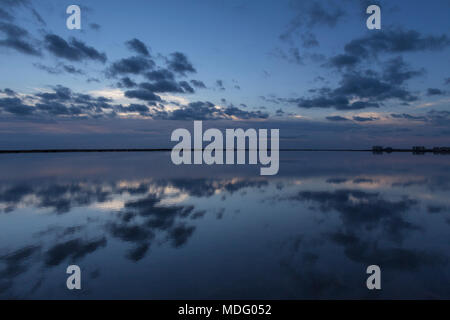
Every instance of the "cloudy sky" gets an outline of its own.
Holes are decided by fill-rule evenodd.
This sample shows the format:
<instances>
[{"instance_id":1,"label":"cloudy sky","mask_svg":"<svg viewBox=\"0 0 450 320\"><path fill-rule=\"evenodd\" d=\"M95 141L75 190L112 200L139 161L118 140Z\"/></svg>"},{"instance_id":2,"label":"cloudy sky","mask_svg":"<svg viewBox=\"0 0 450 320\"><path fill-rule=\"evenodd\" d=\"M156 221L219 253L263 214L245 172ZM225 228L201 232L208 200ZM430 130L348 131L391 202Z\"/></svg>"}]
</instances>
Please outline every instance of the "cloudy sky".
<instances>
[{"instance_id":1,"label":"cloudy sky","mask_svg":"<svg viewBox=\"0 0 450 320\"><path fill-rule=\"evenodd\" d=\"M192 129L192 120L205 120L205 126L223 128L280 128L281 147L369 147L375 144L398 146L450 144L450 22L448 18L450 4L448 0L382 2L361 0L324 1L246 1L242 0L216 1L112 1L0 0L0 148L105 147L169 147L171 130L181 127ZM379 4L382 9L382 30L367 30L365 10L369 4ZM81 30L68 30L66 9L71 3L81 6Z\"/></svg>"}]
</instances>

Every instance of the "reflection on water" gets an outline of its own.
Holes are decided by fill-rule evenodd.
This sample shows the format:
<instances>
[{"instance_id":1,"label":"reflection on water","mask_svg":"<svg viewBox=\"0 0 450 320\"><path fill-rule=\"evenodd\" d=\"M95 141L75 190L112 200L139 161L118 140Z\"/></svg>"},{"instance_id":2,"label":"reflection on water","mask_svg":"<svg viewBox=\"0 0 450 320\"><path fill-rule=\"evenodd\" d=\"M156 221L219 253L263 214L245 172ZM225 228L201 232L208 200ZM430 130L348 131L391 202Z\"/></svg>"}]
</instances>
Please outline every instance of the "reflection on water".
<instances>
[{"instance_id":1,"label":"reflection on water","mask_svg":"<svg viewBox=\"0 0 450 320\"><path fill-rule=\"evenodd\" d=\"M286 152L280 155L280 171L278 176L259 176L257 168L249 166L173 166L168 153L133 154L2 155L0 165L0 298L149 298L153 299L270 298L450 298L450 199L449 158L431 155L415 156L407 154L376 156L371 154ZM382 271L382 290L375 292L366 290L366 266L378 264ZM66 290L66 269L69 264L78 264L82 271L82 291Z\"/></svg>"}]
</instances>

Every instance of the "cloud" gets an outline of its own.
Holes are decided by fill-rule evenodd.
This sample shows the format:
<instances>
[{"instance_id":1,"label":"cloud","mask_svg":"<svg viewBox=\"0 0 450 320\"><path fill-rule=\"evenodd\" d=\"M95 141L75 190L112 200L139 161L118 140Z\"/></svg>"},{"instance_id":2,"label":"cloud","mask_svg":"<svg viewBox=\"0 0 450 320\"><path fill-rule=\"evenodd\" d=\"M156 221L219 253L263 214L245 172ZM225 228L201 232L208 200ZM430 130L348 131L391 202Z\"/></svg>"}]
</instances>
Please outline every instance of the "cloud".
<instances>
[{"instance_id":1,"label":"cloud","mask_svg":"<svg viewBox=\"0 0 450 320\"><path fill-rule=\"evenodd\" d=\"M349 121L349 119L341 116L327 116L326 119L330 121L338 122L345 121Z\"/></svg>"},{"instance_id":2,"label":"cloud","mask_svg":"<svg viewBox=\"0 0 450 320\"><path fill-rule=\"evenodd\" d=\"M143 42L135 38L134 39L127 41L126 44L130 50L134 51L136 53L141 55L148 56L150 55L147 47Z\"/></svg>"},{"instance_id":3,"label":"cloud","mask_svg":"<svg viewBox=\"0 0 450 320\"><path fill-rule=\"evenodd\" d=\"M196 73L196 71L192 64L189 61L186 55L180 52L176 52L171 54L167 61L168 68L172 71L184 76L187 73Z\"/></svg>"},{"instance_id":4,"label":"cloud","mask_svg":"<svg viewBox=\"0 0 450 320\"><path fill-rule=\"evenodd\" d=\"M56 35L52 34L46 34L44 41L45 45L48 51L60 58L66 59L72 61L77 61L90 60L99 61L105 64L107 58L105 53L101 53L94 48L88 46L81 41L74 38L67 42L62 38Z\"/></svg>"},{"instance_id":5,"label":"cloud","mask_svg":"<svg viewBox=\"0 0 450 320\"><path fill-rule=\"evenodd\" d=\"M167 81L171 81L175 80L175 76L174 73L166 69L158 69L160 70L156 70L149 72L146 73L145 76L148 80L153 81L161 81L165 80Z\"/></svg>"},{"instance_id":6,"label":"cloud","mask_svg":"<svg viewBox=\"0 0 450 320\"><path fill-rule=\"evenodd\" d=\"M187 81L180 81L179 83L180 87L184 90L185 93L194 93L194 89L191 87Z\"/></svg>"},{"instance_id":7,"label":"cloud","mask_svg":"<svg viewBox=\"0 0 450 320\"><path fill-rule=\"evenodd\" d=\"M98 31L102 28L101 27L99 24L95 23L90 23L89 26L92 30Z\"/></svg>"},{"instance_id":8,"label":"cloud","mask_svg":"<svg viewBox=\"0 0 450 320\"><path fill-rule=\"evenodd\" d=\"M0 46L7 47L28 55L39 56L41 55L40 51L33 45L30 39L29 34L26 30L12 23L8 23L0 22L0 32L6 35L6 39L0 40Z\"/></svg>"},{"instance_id":9,"label":"cloud","mask_svg":"<svg viewBox=\"0 0 450 320\"><path fill-rule=\"evenodd\" d=\"M197 88L204 89L206 88L206 86L202 81L198 80L190 80L190 82L193 86Z\"/></svg>"},{"instance_id":10,"label":"cloud","mask_svg":"<svg viewBox=\"0 0 450 320\"><path fill-rule=\"evenodd\" d=\"M140 87L151 92L162 93L193 93L194 89L185 81L181 81L177 83L176 81L168 80L161 80L150 83L148 82L140 83L139 86Z\"/></svg>"},{"instance_id":11,"label":"cloud","mask_svg":"<svg viewBox=\"0 0 450 320\"><path fill-rule=\"evenodd\" d=\"M352 69L372 58L377 57L382 54L398 54L410 52L433 51L443 50L450 45L450 40L445 34L440 36L424 36L417 31L413 30L406 31L401 29L395 29L390 28L381 32L371 32L369 35L352 40L344 46L344 53L338 54L328 59L324 66L336 68L340 70L345 69ZM399 56L386 62L384 68L384 76L386 80L396 84L401 84L405 81L413 77L424 74L424 70L410 70L408 65L404 62L402 57Z\"/></svg>"},{"instance_id":12,"label":"cloud","mask_svg":"<svg viewBox=\"0 0 450 320\"><path fill-rule=\"evenodd\" d=\"M10 7L14 7L25 6L29 4L31 2L28 0L0 0L0 4L5 7L9 8Z\"/></svg>"},{"instance_id":13,"label":"cloud","mask_svg":"<svg viewBox=\"0 0 450 320\"><path fill-rule=\"evenodd\" d=\"M33 8L31 8L32 16L33 14L34 18L43 26L44 26L48 25L46 23L38 12Z\"/></svg>"},{"instance_id":14,"label":"cloud","mask_svg":"<svg viewBox=\"0 0 450 320\"><path fill-rule=\"evenodd\" d=\"M216 107L213 103L197 101L198 102L192 102L184 106L169 113L166 112L159 115L158 118L173 120L207 120L230 119L264 119L268 118L268 114L260 111L254 111L248 112L232 106L224 108L222 107Z\"/></svg>"},{"instance_id":15,"label":"cloud","mask_svg":"<svg viewBox=\"0 0 450 320\"><path fill-rule=\"evenodd\" d=\"M428 120L427 117L423 116L416 116L405 113L401 114L394 114L394 113L390 115L392 118L401 119L403 119L417 121L426 121Z\"/></svg>"},{"instance_id":16,"label":"cloud","mask_svg":"<svg viewBox=\"0 0 450 320\"><path fill-rule=\"evenodd\" d=\"M319 46L319 43L316 37L313 33L309 32L308 32L301 34L302 46L305 48L310 48Z\"/></svg>"},{"instance_id":17,"label":"cloud","mask_svg":"<svg viewBox=\"0 0 450 320\"><path fill-rule=\"evenodd\" d=\"M135 90L130 90L125 92L125 96L129 98L134 98L145 101L150 102L156 102L161 101L161 98L157 95L150 91L143 89L139 89Z\"/></svg>"},{"instance_id":18,"label":"cloud","mask_svg":"<svg viewBox=\"0 0 450 320\"><path fill-rule=\"evenodd\" d=\"M330 58L330 59L327 65L340 69L345 67L348 68L354 67L356 64L360 62L360 61L359 57L353 55L345 54L340 54Z\"/></svg>"},{"instance_id":19,"label":"cloud","mask_svg":"<svg viewBox=\"0 0 450 320\"><path fill-rule=\"evenodd\" d=\"M119 106L118 109L119 112L130 113L132 113L136 112L142 115L149 115L149 109L146 105L138 104L131 104L127 107Z\"/></svg>"},{"instance_id":20,"label":"cloud","mask_svg":"<svg viewBox=\"0 0 450 320\"><path fill-rule=\"evenodd\" d=\"M21 99L20 99L16 97L12 98L0 98L0 110L2 110L11 113L11 114L23 116L32 114L34 110L34 108L30 106L26 105L22 103Z\"/></svg>"},{"instance_id":21,"label":"cloud","mask_svg":"<svg viewBox=\"0 0 450 320\"><path fill-rule=\"evenodd\" d=\"M402 85L406 81L410 79L424 74L426 72L423 70L414 70L410 69L409 65L405 62L401 56L391 59L386 62L384 67L382 76L383 80L395 85Z\"/></svg>"},{"instance_id":22,"label":"cloud","mask_svg":"<svg viewBox=\"0 0 450 320\"><path fill-rule=\"evenodd\" d=\"M126 74L142 74L146 71L153 68L155 64L153 60L144 57L138 56L134 56L129 58L124 58L120 60L113 63L108 70L107 73L110 76L114 76Z\"/></svg>"},{"instance_id":23,"label":"cloud","mask_svg":"<svg viewBox=\"0 0 450 320\"><path fill-rule=\"evenodd\" d=\"M338 87L334 89L325 87L312 91L319 93L315 97L309 98L283 99L283 101L296 104L299 108L334 108L338 110L355 110L367 108L379 108L381 102L391 99L397 99L403 102L409 102L417 100L417 97L404 88L390 80L386 81L381 78L374 72L351 72L343 74Z\"/></svg>"},{"instance_id":24,"label":"cloud","mask_svg":"<svg viewBox=\"0 0 450 320\"><path fill-rule=\"evenodd\" d=\"M8 12L1 8L0 9L0 19L3 20L11 21L14 20L14 17Z\"/></svg>"},{"instance_id":25,"label":"cloud","mask_svg":"<svg viewBox=\"0 0 450 320\"><path fill-rule=\"evenodd\" d=\"M71 65L67 65L62 63L60 63L54 67L44 65L40 63L34 63L33 66L50 74L60 74L65 72L70 74L74 74L81 75L85 74L83 70L77 68Z\"/></svg>"},{"instance_id":26,"label":"cloud","mask_svg":"<svg viewBox=\"0 0 450 320\"><path fill-rule=\"evenodd\" d=\"M137 84L137 83L132 80L128 77L123 77L117 84L119 88L132 88L138 85Z\"/></svg>"},{"instance_id":27,"label":"cloud","mask_svg":"<svg viewBox=\"0 0 450 320\"><path fill-rule=\"evenodd\" d=\"M15 96L16 94L16 92L8 88L4 88L6 89L0 90L0 93L3 93L9 96Z\"/></svg>"},{"instance_id":28,"label":"cloud","mask_svg":"<svg viewBox=\"0 0 450 320\"><path fill-rule=\"evenodd\" d=\"M224 85L223 80L216 80L215 85L216 83L216 87L220 90L225 90L225 89Z\"/></svg>"},{"instance_id":29,"label":"cloud","mask_svg":"<svg viewBox=\"0 0 450 320\"><path fill-rule=\"evenodd\" d=\"M122 116L129 115L136 116L136 114L155 119L166 120L239 119L243 120L258 119L268 119L268 114L261 111L246 111L232 105L221 107L209 102L176 103L176 108L173 108L173 102L167 102L171 104L171 110L165 110L165 102L158 93L191 93L195 91L187 81L174 82L168 81L160 81L151 83L145 82L135 86L137 88L124 91L119 91L119 96L113 99L105 97L103 92L98 96L74 92L70 88L59 85L53 87L52 91L38 92L34 94L19 95L10 89L0 90L6 97L0 98L0 112L20 116L33 115L37 117L43 116L71 118L112 118L118 115ZM146 102L142 103L118 104L113 102L122 98L136 99ZM125 77L118 83L124 86L130 79ZM133 86L133 82L128 84Z\"/></svg>"},{"instance_id":30,"label":"cloud","mask_svg":"<svg viewBox=\"0 0 450 320\"><path fill-rule=\"evenodd\" d=\"M284 40L288 38L299 29L306 27L306 28L310 29L315 26L323 26L334 27L344 16L344 11L335 3L331 1L311 1L297 1L292 3L292 9L296 11L296 15L290 22L287 29L280 37Z\"/></svg>"},{"instance_id":31,"label":"cloud","mask_svg":"<svg viewBox=\"0 0 450 320\"><path fill-rule=\"evenodd\" d=\"M369 122L374 121L379 119L380 118L372 117L367 117L357 116L353 116L353 120L359 122Z\"/></svg>"},{"instance_id":32,"label":"cloud","mask_svg":"<svg viewBox=\"0 0 450 320\"><path fill-rule=\"evenodd\" d=\"M406 31L401 29L394 30L392 29L387 29L382 32L373 32L368 35L351 41L345 45L345 51L349 54L363 57L376 56L382 53L399 53L425 51L436 51L441 50L450 45L450 39L444 34L440 36L424 36L417 31L413 30Z\"/></svg>"},{"instance_id":33,"label":"cloud","mask_svg":"<svg viewBox=\"0 0 450 320\"><path fill-rule=\"evenodd\" d=\"M444 95L445 93L445 92L439 89L435 88L428 88L427 91L427 95L429 96L440 95Z\"/></svg>"}]
</instances>

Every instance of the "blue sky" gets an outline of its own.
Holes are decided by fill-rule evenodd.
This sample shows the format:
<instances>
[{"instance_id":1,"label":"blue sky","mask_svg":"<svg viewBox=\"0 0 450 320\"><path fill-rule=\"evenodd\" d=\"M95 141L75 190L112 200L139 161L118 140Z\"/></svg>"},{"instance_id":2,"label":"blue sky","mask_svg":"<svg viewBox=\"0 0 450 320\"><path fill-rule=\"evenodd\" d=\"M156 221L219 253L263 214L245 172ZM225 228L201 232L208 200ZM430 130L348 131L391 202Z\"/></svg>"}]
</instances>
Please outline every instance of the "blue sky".
<instances>
[{"instance_id":1,"label":"blue sky","mask_svg":"<svg viewBox=\"0 0 450 320\"><path fill-rule=\"evenodd\" d=\"M192 120L205 120L217 127L278 127L288 146L366 146L371 143L387 141L393 144L428 143L449 143L450 43L449 1L374 1L382 7L382 30L367 30L365 8L373 2L362 0L327 1L91 1L25 1L0 0L0 64L1 68L0 105L0 147L61 146L69 142L76 147L84 134L99 146L127 145L132 137L136 146L169 144L169 128L192 125ZM66 7L71 4L81 5L82 30L66 29ZM138 63L137 70L128 70L129 62ZM148 54L136 50L136 46L147 48ZM132 82L125 87L123 80L126 76Z\"/></svg>"}]
</instances>

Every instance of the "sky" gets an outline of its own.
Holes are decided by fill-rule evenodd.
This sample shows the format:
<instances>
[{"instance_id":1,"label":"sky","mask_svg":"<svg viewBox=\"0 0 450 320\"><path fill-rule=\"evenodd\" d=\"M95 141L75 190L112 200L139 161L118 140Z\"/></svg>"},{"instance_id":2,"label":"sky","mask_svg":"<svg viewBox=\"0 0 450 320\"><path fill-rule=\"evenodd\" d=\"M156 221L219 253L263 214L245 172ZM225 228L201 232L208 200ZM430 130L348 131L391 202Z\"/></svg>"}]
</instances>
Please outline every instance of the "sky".
<instances>
[{"instance_id":1,"label":"sky","mask_svg":"<svg viewBox=\"0 0 450 320\"><path fill-rule=\"evenodd\" d=\"M204 120L205 127L228 128L280 128L280 147L370 147L375 144L403 147L417 145L450 145L450 22L448 18L450 2L446 0L417 1L315 0L291 1L102 1L0 0L0 149L83 147L169 147L171 130L182 127L192 129L194 120ZM366 9L371 3L381 6L381 30L368 30ZM66 8L73 3L81 7L81 30L68 30Z\"/></svg>"}]
</instances>

